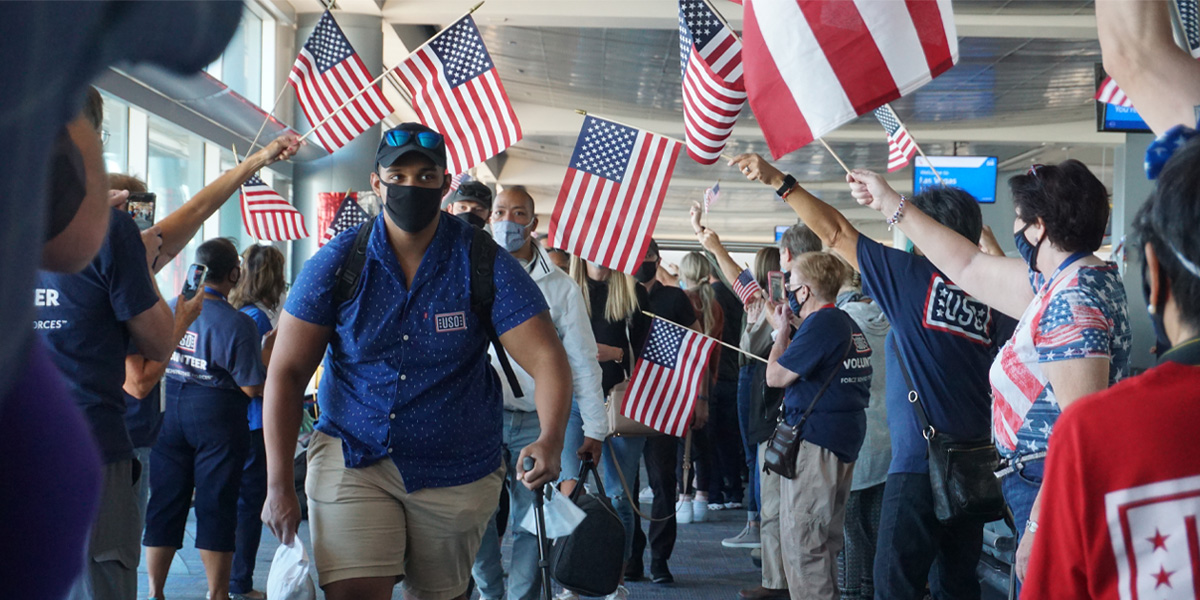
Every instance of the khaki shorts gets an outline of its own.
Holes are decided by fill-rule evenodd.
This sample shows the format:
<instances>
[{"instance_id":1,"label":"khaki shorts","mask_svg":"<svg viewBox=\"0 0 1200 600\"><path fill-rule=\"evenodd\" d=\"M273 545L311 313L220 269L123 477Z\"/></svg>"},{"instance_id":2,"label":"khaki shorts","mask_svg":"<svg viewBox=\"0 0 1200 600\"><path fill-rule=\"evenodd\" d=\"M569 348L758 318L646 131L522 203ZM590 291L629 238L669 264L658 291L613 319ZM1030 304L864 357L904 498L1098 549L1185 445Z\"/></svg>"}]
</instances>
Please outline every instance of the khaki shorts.
<instances>
[{"instance_id":1,"label":"khaki shorts","mask_svg":"<svg viewBox=\"0 0 1200 600\"><path fill-rule=\"evenodd\" d=\"M496 509L505 471L503 465L490 475L469 484L446 488L425 488L409 495L394 463L387 459L363 468L346 468L340 440L316 431L308 450L307 491L314 558L321 586L348 579L383 577L403 578L406 591L424 600L447 600L461 595L467 588L470 571L487 523Z\"/></svg>"}]
</instances>

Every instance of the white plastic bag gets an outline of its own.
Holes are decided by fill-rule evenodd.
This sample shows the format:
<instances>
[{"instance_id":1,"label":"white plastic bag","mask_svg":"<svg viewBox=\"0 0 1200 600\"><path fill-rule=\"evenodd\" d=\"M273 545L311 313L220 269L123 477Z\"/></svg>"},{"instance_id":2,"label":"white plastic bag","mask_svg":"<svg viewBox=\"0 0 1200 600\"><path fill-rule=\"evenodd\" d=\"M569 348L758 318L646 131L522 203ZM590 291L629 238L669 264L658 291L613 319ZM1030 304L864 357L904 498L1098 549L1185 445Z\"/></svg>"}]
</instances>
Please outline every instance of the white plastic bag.
<instances>
[{"instance_id":1,"label":"white plastic bag","mask_svg":"<svg viewBox=\"0 0 1200 600\"><path fill-rule=\"evenodd\" d=\"M312 570L311 561L297 535L289 545L279 545L268 573L266 596L272 600L316 600L316 590L310 574Z\"/></svg>"},{"instance_id":2,"label":"white plastic bag","mask_svg":"<svg viewBox=\"0 0 1200 600\"><path fill-rule=\"evenodd\" d=\"M546 525L546 535L548 539L555 539L569 535L586 518L586 513L567 497L560 493L556 487L550 485L551 497L545 502L544 510ZM537 535L536 512L532 503L521 523L521 527L532 534Z\"/></svg>"}]
</instances>

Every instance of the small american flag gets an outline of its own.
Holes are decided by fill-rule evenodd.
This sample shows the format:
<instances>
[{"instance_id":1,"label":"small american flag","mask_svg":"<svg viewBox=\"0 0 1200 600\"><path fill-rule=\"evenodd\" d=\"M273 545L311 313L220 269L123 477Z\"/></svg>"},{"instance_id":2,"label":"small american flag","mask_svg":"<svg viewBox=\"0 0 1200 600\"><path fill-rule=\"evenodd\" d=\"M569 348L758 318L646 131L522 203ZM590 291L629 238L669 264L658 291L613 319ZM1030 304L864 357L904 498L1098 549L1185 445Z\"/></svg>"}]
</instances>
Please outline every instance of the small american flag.
<instances>
[{"instance_id":1,"label":"small american flag","mask_svg":"<svg viewBox=\"0 0 1200 600\"><path fill-rule=\"evenodd\" d=\"M720 185L719 180L714 186L705 190L704 197L704 209L706 213L712 205L719 199L720 193Z\"/></svg>"},{"instance_id":2,"label":"small american flag","mask_svg":"<svg viewBox=\"0 0 1200 600\"><path fill-rule=\"evenodd\" d=\"M309 236L302 213L293 206L255 175L245 182L241 188L241 207L244 225L248 234L258 240L279 241L302 239Z\"/></svg>"},{"instance_id":3,"label":"small american flag","mask_svg":"<svg viewBox=\"0 0 1200 600\"><path fill-rule=\"evenodd\" d=\"M908 165L911 158L917 151L917 145L890 105L885 105L873 111L875 116L886 132L889 145L888 172L892 172L903 168Z\"/></svg>"},{"instance_id":4,"label":"small american flag","mask_svg":"<svg viewBox=\"0 0 1200 600\"><path fill-rule=\"evenodd\" d=\"M701 379L716 341L695 331L655 317L645 346L633 372L622 411L623 415L663 433L678 437L684 436L689 426Z\"/></svg>"},{"instance_id":5,"label":"small american flag","mask_svg":"<svg viewBox=\"0 0 1200 600\"><path fill-rule=\"evenodd\" d=\"M742 76L741 42L707 0L679 0L679 21L683 100L688 155L701 164L713 164L721 155L738 117L746 101L746 94Z\"/></svg>"},{"instance_id":6,"label":"small american flag","mask_svg":"<svg viewBox=\"0 0 1200 600\"><path fill-rule=\"evenodd\" d=\"M471 16L467 15L449 27L394 69L413 98L413 107L422 123L442 133L446 141L449 173L462 173L513 145L522 137L519 123L506 94L489 53Z\"/></svg>"},{"instance_id":7,"label":"small american flag","mask_svg":"<svg viewBox=\"0 0 1200 600\"><path fill-rule=\"evenodd\" d=\"M330 225L325 231L318 245L323 246L341 233L367 222L370 218L357 202L356 195L352 193L345 196L338 209Z\"/></svg>"},{"instance_id":8,"label":"small american flag","mask_svg":"<svg viewBox=\"0 0 1200 600\"><path fill-rule=\"evenodd\" d=\"M1187 48L1193 58L1200 59L1200 7L1198 7L1198 0L1173 0L1179 20L1185 35ZM1094 98L1096 101L1126 107L1133 107L1133 103L1111 77L1106 76L1100 85Z\"/></svg>"},{"instance_id":9,"label":"small american flag","mask_svg":"<svg viewBox=\"0 0 1200 600\"><path fill-rule=\"evenodd\" d=\"M681 144L668 138L596 117L586 116L552 214L548 232L552 247L559 248L592 262L631 274L640 265L648 247L673 171Z\"/></svg>"},{"instance_id":10,"label":"small american flag","mask_svg":"<svg viewBox=\"0 0 1200 600\"><path fill-rule=\"evenodd\" d=\"M452 176L451 184L446 194L444 195L443 200L445 200L452 196L457 189L464 183L472 180L469 174L465 172Z\"/></svg>"},{"instance_id":11,"label":"small american flag","mask_svg":"<svg viewBox=\"0 0 1200 600\"><path fill-rule=\"evenodd\" d=\"M744 269L732 283L733 290L744 304L748 304L758 296L763 290L748 269Z\"/></svg>"},{"instance_id":12,"label":"small american flag","mask_svg":"<svg viewBox=\"0 0 1200 600\"><path fill-rule=\"evenodd\" d=\"M289 81L296 91L298 102L310 124L315 126L331 114L337 113L316 130L315 134L320 144L331 153L348 143L364 131L378 123L393 111L378 86L372 86L338 113L337 108L361 90L367 87L373 79L362 60L354 50L329 11L325 11L321 19L300 51L289 76Z\"/></svg>"}]
</instances>

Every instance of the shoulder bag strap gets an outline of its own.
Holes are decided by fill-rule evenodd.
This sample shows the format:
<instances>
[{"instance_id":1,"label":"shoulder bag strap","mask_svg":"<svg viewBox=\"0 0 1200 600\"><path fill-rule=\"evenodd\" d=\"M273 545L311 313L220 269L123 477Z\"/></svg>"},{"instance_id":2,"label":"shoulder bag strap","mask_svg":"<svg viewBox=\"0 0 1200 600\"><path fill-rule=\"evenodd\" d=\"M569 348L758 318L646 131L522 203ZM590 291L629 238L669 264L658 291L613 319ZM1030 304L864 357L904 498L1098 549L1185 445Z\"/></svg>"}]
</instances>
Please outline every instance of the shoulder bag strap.
<instances>
[{"instance_id":1,"label":"shoulder bag strap","mask_svg":"<svg viewBox=\"0 0 1200 600\"><path fill-rule=\"evenodd\" d=\"M360 277L366 261L366 252L375 221L379 216L371 218L361 226L357 233L353 246L336 273L336 278L333 298L335 308L352 299L356 296L359 287Z\"/></svg>"},{"instance_id":2,"label":"shoulder bag strap","mask_svg":"<svg viewBox=\"0 0 1200 600\"><path fill-rule=\"evenodd\" d=\"M894 333L889 339L890 350L895 353L908 388L909 388L908 399L914 410L918 424L922 434L926 440L930 440L936 435L936 431L929 422L927 415L920 400L919 395L911 378L907 367L905 358L898 345L895 341Z\"/></svg>"}]
</instances>

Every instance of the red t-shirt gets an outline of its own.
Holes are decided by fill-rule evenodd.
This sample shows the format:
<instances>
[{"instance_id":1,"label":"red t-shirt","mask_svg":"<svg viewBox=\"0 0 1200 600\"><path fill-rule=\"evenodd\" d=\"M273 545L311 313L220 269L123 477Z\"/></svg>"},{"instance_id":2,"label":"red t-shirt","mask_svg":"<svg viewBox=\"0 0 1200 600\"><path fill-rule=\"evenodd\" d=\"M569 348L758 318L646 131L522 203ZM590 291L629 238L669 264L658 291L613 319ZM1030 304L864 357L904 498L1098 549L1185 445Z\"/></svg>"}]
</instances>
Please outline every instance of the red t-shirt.
<instances>
[{"instance_id":1,"label":"red t-shirt","mask_svg":"<svg viewBox=\"0 0 1200 600\"><path fill-rule=\"evenodd\" d=\"M1076 402L1061 415L1051 435L1038 531L1021 599L1200 599L1200 368L1171 362Z\"/></svg>"}]
</instances>

